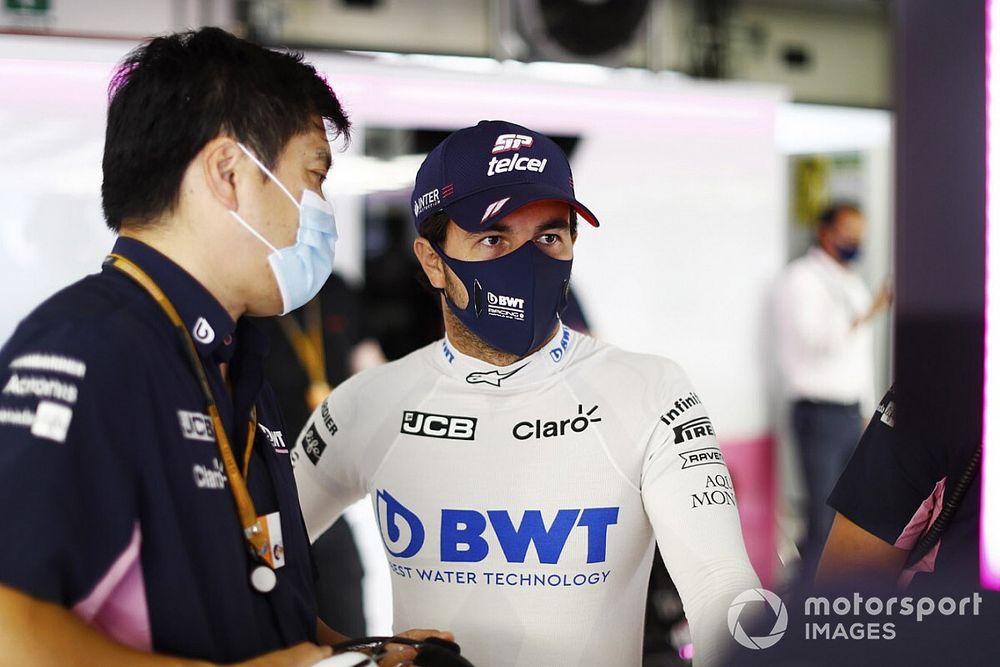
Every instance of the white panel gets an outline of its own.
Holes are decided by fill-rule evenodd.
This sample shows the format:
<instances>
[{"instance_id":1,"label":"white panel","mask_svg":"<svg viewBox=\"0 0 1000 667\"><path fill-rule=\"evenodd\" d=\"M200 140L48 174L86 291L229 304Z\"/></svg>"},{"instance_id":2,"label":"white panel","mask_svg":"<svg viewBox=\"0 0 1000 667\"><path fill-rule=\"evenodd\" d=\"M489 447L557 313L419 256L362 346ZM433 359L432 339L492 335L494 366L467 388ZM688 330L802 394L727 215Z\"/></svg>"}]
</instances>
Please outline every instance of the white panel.
<instances>
[{"instance_id":1,"label":"white panel","mask_svg":"<svg viewBox=\"0 0 1000 667\"><path fill-rule=\"evenodd\" d=\"M62 52L66 60L33 60L43 52L51 59L62 50L47 40L8 37L0 41L0 211L0 304L0 340L6 340L17 322L43 299L74 280L97 271L114 238L103 223L99 200L107 86L111 70L107 63L124 54L126 46L79 42ZM12 53L26 60L11 60Z\"/></svg>"},{"instance_id":2,"label":"white panel","mask_svg":"<svg viewBox=\"0 0 1000 667\"><path fill-rule=\"evenodd\" d=\"M135 0L52 0L50 10L41 16L26 12L0 11L0 28L41 29L67 34L80 34L142 38L146 36L206 25L216 25L227 26L232 24L234 3L230 0L141 0L141 9Z\"/></svg>"},{"instance_id":3,"label":"white panel","mask_svg":"<svg viewBox=\"0 0 1000 667\"><path fill-rule=\"evenodd\" d=\"M745 28L744 32L758 31L767 36L762 49L748 43L739 30L734 31L735 38L731 55L732 68L730 74L733 78L773 82L786 85L794 92L795 100L827 103L882 107L889 107L890 81L890 66L889 31L887 21L879 16L845 12L839 15L818 3L811 7L802 2L803 8L773 8L738 5L732 20L733 25ZM790 46L802 47L811 55L810 64L804 67L789 67L783 60L783 50Z\"/></svg>"},{"instance_id":4,"label":"white panel","mask_svg":"<svg viewBox=\"0 0 1000 667\"><path fill-rule=\"evenodd\" d=\"M381 0L372 8L350 7L336 0L292 0L281 5L284 21L280 34L282 39L289 42L383 51L472 54L487 55L490 50L490 18L487 0Z\"/></svg>"},{"instance_id":5,"label":"white panel","mask_svg":"<svg viewBox=\"0 0 1000 667\"><path fill-rule=\"evenodd\" d=\"M768 285L784 260L782 210L779 197L784 165L773 154L773 119L763 115L754 123L704 127L695 117L666 124L658 134L617 136L608 133L588 138L577 157L576 176L580 194L605 223L598 230L584 229L580 236L574 281L600 336L624 347L674 358L689 372L723 439L759 436L768 431L768 410L763 333Z\"/></svg>"}]
</instances>

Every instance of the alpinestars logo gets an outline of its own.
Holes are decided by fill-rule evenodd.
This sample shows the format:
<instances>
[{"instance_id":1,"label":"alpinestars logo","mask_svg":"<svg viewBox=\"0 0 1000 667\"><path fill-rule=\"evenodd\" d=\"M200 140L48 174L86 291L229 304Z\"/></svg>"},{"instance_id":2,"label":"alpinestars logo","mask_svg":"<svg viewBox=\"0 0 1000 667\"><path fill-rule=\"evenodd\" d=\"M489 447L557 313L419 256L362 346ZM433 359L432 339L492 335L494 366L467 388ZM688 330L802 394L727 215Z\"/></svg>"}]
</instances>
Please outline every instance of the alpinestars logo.
<instances>
[{"instance_id":1,"label":"alpinestars logo","mask_svg":"<svg viewBox=\"0 0 1000 667\"><path fill-rule=\"evenodd\" d=\"M474 372L469 374L465 381L470 384L489 384L499 388L503 380L506 380L524 368L528 364L525 364L517 368L503 373L498 370L486 372Z\"/></svg>"},{"instance_id":2,"label":"alpinestars logo","mask_svg":"<svg viewBox=\"0 0 1000 667\"><path fill-rule=\"evenodd\" d=\"M475 417L469 417L433 414L404 410L400 432L406 434L457 440L474 440L477 421Z\"/></svg>"},{"instance_id":3,"label":"alpinestars logo","mask_svg":"<svg viewBox=\"0 0 1000 667\"><path fill-rule=\"evenodd\" d=\"M488 291L487 294L487 314L496 317L519 321L524 321L524 314L525 300L522 298L502 295L498 295Z\"/></svg>"},{"instance_id":4,"label":"alpinestars logo","mask_svg":"<svg viewBox=\"0 0 1000 667\"><path fill-rule=\"evenodd\" d=\"M491 152L494 154L518 150L523 147L527 148L533 146L533 137L525 135L513 134L502 134L497 137L495 144Z\"/></svg>"},{"instance_id":5,"label":"alpinestars logo","mask_svg":"<svg viewBox=\"0 0 1000 667\"><path fill-rule=\"evenodd\" d=\"M675 444L679 444L702 437L710 436L714 436L715 433L709 418L706 416L691 420L673 428L675 439Z\"/></svg>"}]
</instances>

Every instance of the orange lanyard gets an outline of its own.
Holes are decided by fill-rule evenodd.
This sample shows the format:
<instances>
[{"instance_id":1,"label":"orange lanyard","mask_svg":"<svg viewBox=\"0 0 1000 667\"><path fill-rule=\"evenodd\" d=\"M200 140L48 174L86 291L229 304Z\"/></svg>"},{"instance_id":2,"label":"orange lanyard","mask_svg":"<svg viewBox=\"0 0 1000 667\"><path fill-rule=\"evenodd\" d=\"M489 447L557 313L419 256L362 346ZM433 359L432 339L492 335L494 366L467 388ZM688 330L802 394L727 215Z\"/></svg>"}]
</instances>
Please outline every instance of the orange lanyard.
<instances>
[{"instance_id":1,"label":"orange lanyard","mask_svg":"<svg viewBox=\"0 0 1000 667\"><path fill-rule=\"evenodd\" d=\"M191 336L173 305L151 277L132 261L118 254L110 254L105 262L123 272L145 289L166 314L179 333L206 400L209 413L215 433L215 438L243 530L244 537L253 557L262 559L268 548L267 535L257 514L245 480L249 468L257 422L255 405L251 411L251 417L248 424L247 441L244 452L242 472L238 467L218 411L207 375Z\"/></svg>"},{"instance_id":2,"label":"orange lanyard","mask_svg":"<svg viewBox=\"0 0 1000 667\"><path fill-rule=\"evenodd\" d=\"M318 295L306 307L306 320L307 328L304 332L292 313L276 318L284 334L293 348L301 366L307 373L310 383L317 384L323 384L327 383L322 325L321 308Z\"/></svg>"}]
</instances>

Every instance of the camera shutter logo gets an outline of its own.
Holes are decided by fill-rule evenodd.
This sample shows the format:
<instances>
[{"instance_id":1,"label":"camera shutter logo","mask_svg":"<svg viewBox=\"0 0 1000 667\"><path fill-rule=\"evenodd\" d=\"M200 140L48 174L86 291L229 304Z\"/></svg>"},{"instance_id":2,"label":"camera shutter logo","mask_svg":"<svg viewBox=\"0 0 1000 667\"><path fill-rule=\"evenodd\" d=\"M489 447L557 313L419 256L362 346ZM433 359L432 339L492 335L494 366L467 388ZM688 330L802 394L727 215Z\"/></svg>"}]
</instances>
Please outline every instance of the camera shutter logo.
<instances>
[{"instance_id":1,"label":"camera shutter logo","mask_svg":"<svg viewBox=\"0 0 1000 667\"><path fill-rule=\"evenodd\" d=\"M786 632L788 624L788 616L786 607L779 596L768 590L760 588L756 588L745 591L736 597L731 604L728 613L728 626L733 637L741 645L750 649L766 649L776 644ZM774 617L774 623L768 634L760 636L749 636L739 622L740 616L744 607L750 602L764 602Z\"/></svg>"}]
</instances>

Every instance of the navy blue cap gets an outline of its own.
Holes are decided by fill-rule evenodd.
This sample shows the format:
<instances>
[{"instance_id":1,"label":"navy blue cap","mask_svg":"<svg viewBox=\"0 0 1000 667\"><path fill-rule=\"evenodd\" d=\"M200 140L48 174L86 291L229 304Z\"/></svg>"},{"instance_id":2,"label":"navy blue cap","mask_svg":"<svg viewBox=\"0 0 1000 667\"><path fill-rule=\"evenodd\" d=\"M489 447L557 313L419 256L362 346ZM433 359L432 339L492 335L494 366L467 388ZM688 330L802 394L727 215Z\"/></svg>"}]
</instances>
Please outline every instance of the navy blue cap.
<instances>
[{"instance_id":1,"label":"navy blue cap","mask_svg":"<svg viewBox=\"0 0 1000 667\"><path fill-rule=\"evenodd\" d=\"M445 210L452 220L467 231L474 232L490 228L508 214L529 203L545 200L563 201L574 207L582 217L595 226L600 225L593 213L575 198L571 169L565 154L553 141L544 135L519 125L503 121L481 121L475 126L462 129L451 134L428 154L417 173L411 201L417 228L434 213Z\"/></svg>"}]
</instances>

